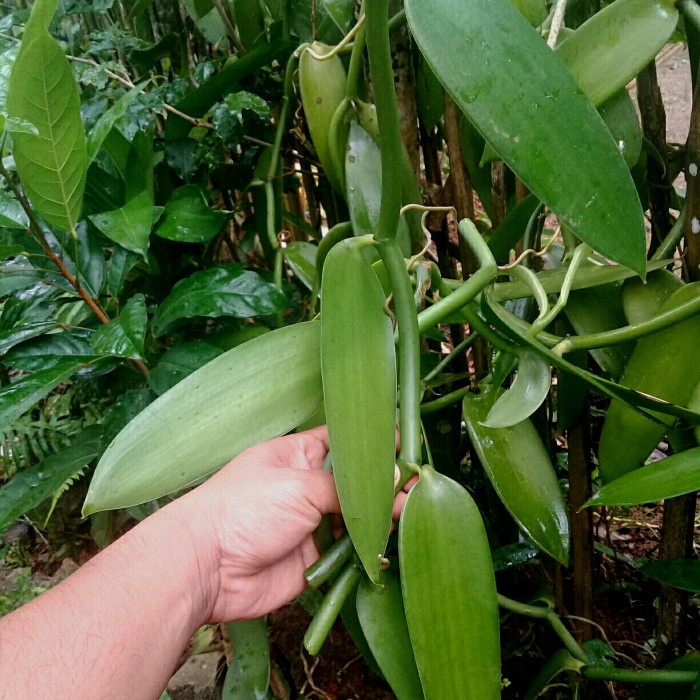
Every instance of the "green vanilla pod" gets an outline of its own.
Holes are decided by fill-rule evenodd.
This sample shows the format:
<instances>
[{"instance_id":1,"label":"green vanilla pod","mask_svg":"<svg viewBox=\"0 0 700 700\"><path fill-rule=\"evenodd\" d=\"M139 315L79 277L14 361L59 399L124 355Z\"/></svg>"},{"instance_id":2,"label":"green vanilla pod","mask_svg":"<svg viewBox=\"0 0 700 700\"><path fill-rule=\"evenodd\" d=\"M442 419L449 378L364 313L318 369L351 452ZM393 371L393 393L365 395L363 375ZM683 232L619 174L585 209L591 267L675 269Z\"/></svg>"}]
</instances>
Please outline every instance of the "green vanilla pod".
<instances>
[{"instance_id":1,"label":"green vanilla pod","mask_svg":"<svg viewBox=\"0 0 700 700\"><path fill-rule=\"evenodd\" d=\"M336 56L326 60L317 60L306 50L301 53L299 61L299 82L301 99L312 142L324 171L334 189L344 197L344 173L338 172L333 163L332 152L339 145L330 143L330 128L333 117L337 109L345 99L347 76L340 57ZM323 55L329 53L332 48L315 41L310 48L317 54ZM347 140L347 128L340 129L339 138Z\"/></svg>"},{"instance_id":2,"label":"green vanilla pod","mask_svg":"<svg viewBox=\"0 0 700 700\"><path fill-rule=\"evenodd\" d=\"M463 415L470 438L488 477L502 502L525 533L544 551L561 563L568 564L570 536L566 505L549 455L536 429L529 419L507 428L487 428L483 423L493 406L498 394L489 384L481 384L480 392L467 394L463 402Z\"/></svg>"},{"instance_id":3,"label":"green vanilla pod","mask_svg":"<svg viewBox=\"0 0 700 700\"><path fill-rule=\"evenodd\" d=\"M479 510L471 497L463 487L427 466L423 466L419 481L409 492L399 525L399 558L401 565L401 581L406 618L414 654L426 700L457 698L461 700L497 700L501 692L498 602L490 550Z\"/></svg>"},{"instance_id":4,"label":"green vanilla pod","mask_svg":"<svg viewBox=\"0 0 700 700\"><path fill-rule=\"evenodd\" d=\"M333 247L326 260L322 284L321 339L321 363L325 404L330 444L333 455L334 474L345 524L360 559L370 579L377 581L390 530L394 493L396 402L396 367L394 337L391 320L385 310L386 299L379 280L364 255L363 248L371 244L371 239L358 237L342 241Z\"/></svg>"},{"instance_id":5,"label":"green vanilla pod","mask_svg":"<svg viewBox=\"0 0 700 700\"><path fill-rule=\"evenodd\" d=\"M697 348L700 343L700 315L689 318L665 330L643 338L638 341L619 384L681 406L687 406L693 392L700 379L700 365L697 361ZM671 417L651 411L660 422L655 422L635 412L620 402L613 401L608 410L601 435L598 455L599 469L603 481L607 483L642 466L674 421ZM668 311L697 297L700 293L700 283L692 283L679 288L660 308L661 312Z\"/></svg>"}]
</instances>

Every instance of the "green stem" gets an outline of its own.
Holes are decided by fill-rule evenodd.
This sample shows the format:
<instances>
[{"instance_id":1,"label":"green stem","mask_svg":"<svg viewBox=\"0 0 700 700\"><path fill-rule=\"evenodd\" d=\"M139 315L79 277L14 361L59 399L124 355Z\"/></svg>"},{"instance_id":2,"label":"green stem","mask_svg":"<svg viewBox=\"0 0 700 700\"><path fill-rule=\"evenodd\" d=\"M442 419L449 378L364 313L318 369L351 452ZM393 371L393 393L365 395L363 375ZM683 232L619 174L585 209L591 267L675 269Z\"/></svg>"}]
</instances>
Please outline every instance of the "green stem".
<instances>
[{"instance_id":1,"label":"green stem","mask_svg":"<svg viewBox=\"0 0 700 700\"><path fill-rule=\"evenodd\" d=\"M309 585L314 588L318 588L327 581L334 578L351 557L354 551L353 545L347 532L346 532L327 550L317 562L305 571L305 577Z\"/></svg>"},{"instance_id":2,"label":"green stem","mask_svg":"<svg viewBox=\"0 0 700 700\"><path fill-rule=\"evenodd\" d=\"M446 366L450 363L460 354L467 350L476 340L479 336L477 332L472 332L467 336L447 355L427 374L423 378L423 383L426 384L428 383L445 369Z\"/></svg>"},{"instance_id":3,"label":"green stem","mask_svg":"<svg viewBox=\"0 0 700 700\"><path fill-rule=\"evenodd\" d=\"M470 220L464 219L459 223L458 230L473 251L479 269L472 275L453 292L419 314L418 319L419 332L423 333L461 309L474 299L481 291L497 277L498 269L494 258L484 239Z\"/></svg>"},{"instance_id":4,"label":"green stem","mask_svg":"<svg viewBox=\"0 0 700 700\"><path fill-rule=\"evenodd\" d=\"M359 95L359 82L362 71L364 51L366 47L366 27L364 24L357 34L354 41L348 69L348 73L346 85L346 95L349 100L353 101L358 99ZM360 16L364 13L365 2L363 1L360 8Z\"/></svg>"},{"instance_id":5,"label":"green stem","mask_svg":"<svg viewBox=\"0 0 700 700\"><path fill-rule=\"evenodd\" d=\"M685 212L684 208L680 213L678 218L669 232L651 257L651 260L661 260L673 255L674 251L679 244L684 235ZM700 13L700 6L698 10Z\"/></svg>"},{"instance_id":6,"label":"green stem","mask_svg":"<svg viewBox=\"0 0 700 700\"><path fill-rule=\"evenodd\" d=\"M676 4L677 8L683 16L685 22L691 24L695 29L695 30L700 32L700 7L695 0L679 0Z\"/></svg>"},{"instance_id":7,"label":"green stem","mask_svg":"<svg viewBox=\"0 0 700 700\"><path fill-rule=\"evenodd\" d=\"M382 136L380 143L382 170L381 203L375 238L391 284L399 333L399 393L401 448L399 462L410 465L421 464L421 428L419 407L421 398L419 338L417 317L410 280L397 238L401 201L401 180L396 175L401 163L403 145L401 141L397 100L394 85L388 26L388 0L370 0L366 6L367 47L379 129Z\"/></svg>"},{"instance_id":8,"label":"green stem","mask_svg":"<svg viewBox=\"0 0 700 700\"><path fill-rule=\"evenodd\" d=\"M585 652L579 645L560 619L552 609L539 606L525 604L508 598L500 594L498 596L498 605L514 613L533 618L544 620L549 623L553 630L559 637L566 648L573 657L585 664L590 663L590 659Z\"/></svg>"},{"instance_id":9,"label":"green stem","mask_svg":"<svg viewBox=\"0 0 700 700\"><path fill-rule=\"evenodd\" d=\"M665 312L647 321L608 331L588 335L567 337L554 347L553 351L561 355L577 350L586 350L604 347L635 340L660 331L700 313L700 298L696 298L680 306Z\"/></svg>"},{"instance_id":10,"label":"green stem","mask_svg":"<svg viewBox=\"0 0 700 700\"><path fill-rule=\"evenodd\" d=\"M511 276L525 283L531 290L539 309L539 313L537 321L539 321L545 317L549 311L549 301L548 296L535 273L529 268L522 265L518 265L509 271Z\"/></svg>"},{"instance_id":11,"label":"green stem","mask_svg":"<svg viewBox=\"0 0 700 700\"><path fill-rule=\"evenodd\" d=\"M695 682L699 674L695 671L643 669L637 670L633 669L607 668L595 666L586 666L579 671L583 677L589 680L601 680L643 684L647 683L662 684L682 684L689 685Z\"/></svg>"},{"instance_id":12,"label":"green stem","mask_svg":"<svg viewBox=\"0 0 700 700\"><path fill-rule=\"evenodd\" d=\"M469 386L454 391L439 398L433 401L424 403L420 406L421 415L428 415L439 411L450 406L451 406L460 401L471 391L471 387Z\"/></svg>"}]
</instances>

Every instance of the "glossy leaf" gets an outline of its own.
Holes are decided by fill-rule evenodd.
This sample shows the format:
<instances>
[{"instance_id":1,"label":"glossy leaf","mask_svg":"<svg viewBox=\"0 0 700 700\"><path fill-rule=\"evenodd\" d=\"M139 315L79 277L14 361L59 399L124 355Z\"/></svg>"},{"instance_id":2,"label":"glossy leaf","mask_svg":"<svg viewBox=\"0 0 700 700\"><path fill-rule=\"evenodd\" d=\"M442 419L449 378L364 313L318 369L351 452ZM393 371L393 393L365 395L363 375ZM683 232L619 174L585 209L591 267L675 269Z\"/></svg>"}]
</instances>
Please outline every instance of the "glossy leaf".
<instances>
[{"instance_id":1,"label":"glossy leaf","mask_svg":"<svg viewBox=\"0 0 700 700\"><path fill-rule=\"evenodd\" d=\"M142 294L135 294L120 312L119 316L96 330L92 339L92 345L96 354L115 356L143 360L146 327L148 320L145 299Z\"/></svg>"},{"instance_id":2,"label":"glossy leaf","mask_svg":"<svg viewBox=\"0 0 700 700\"><path fill-rule=\"evenodd\" d=\"M583 91L594 105L600 105L629 82L643 68L650 62L670 37L678 22L678 13L672 0L617 0L598 12L557 46L556 54L572 73Z\"/></svg>"},{"instance_id":3,"label":"glossy leaf","mask_svg":"<svg viewBox=\"0 0 700 700\"><path fill-rule=\"evenodd\" d=\"M354 236L374 234L379 215L381 192L381 159L378 147L366 131L355 122L351 122L345 166L346 170L346 177L347 199Z\"/></svg>"},{"instance_id":4,"label":"glossy leaf","mask_svg":"<svg viewBox=\"0 0 700 700\"><path fill-rule=\"evenodd\" d=\"M687 406L695 387L700 381L700 365L696 362L695 349L700 343L700 316L694 316L663 331L640 339L637 343L623 374L621 384L627 387L681 406ZM608 410L601 435L598 456L600 474L604 482L609 482L642 466L673 421L667 416L658 416L661 424L652 421L618 402L613 402ZM662 311L669 310L700 295L700 282L686 285L675 292L661 308Z\"/></svg>"},{"instance_id":5,"label":"glossy leaf","mask_svg":"<svg viewBox=\"0 0 700 700\"><path fill-rule=\"evenodd\" d=\"M51 224L65 231L74 232L81 212L87 165L85 134L80 114L80 99L71 67L63 51L48 32L47 27L56 6L55 0L38 0L34 5L31 19L26 28L22 46L13 67L7 98L7 112L11 119L33 125L37 132L13 131L13 155L25 192L38 212Z\"/></svg>"},{"instance_id":6,"label":"glossy leaf","mask_svg":"<svg viewBox=\"0 0 700 700\"><path fill-rule=\"evenodd\" d=\"M79 366L76 362L70 359L65 359L48 368L39 370L35 373L23 376L6 386L0 389L0 430L4 430L9 425L32 407L52 390L62 382L70 378L77 370Z\"/></svg>"},{"instance_id":7,"label":"glossy leaf","mask_svg":"<svg viewBox=\"0 0 700 700\"><path fill-rule=\"evenodd\" d=\"M639 469L624 474L606 484L586 503L591 506L604 505L633 505L658 501L692 492L700 489L700 446L677 453Z\"/></svg>"},{"instance_id":8,"label":"glossy leaf","mask_svg":"<svg viewBox=\"0 0 700 700\"><path fill-rule=\"evenodd\" d=\"M75 260L77 276L81 285L91 297L97 298L101 295L106 279L106 264L103 240L89 232L86 221L81 221L77 227L77 259Z\"/></svg>"},{"instance_id":9,"label":"glossy leaf","mask_svg":"<svg viewBox=\"0 0 700 700\"><path fill-rule=\"evenodd\" d=\"M645 258L644 220L635 188L623 159L602 120L565 67L526 20L508 0L494 0L486 4L476 0L439 0L429 3L418 0L407 0L406 9L409 25L419 47L440 80L470 120L532 192L583 240L608 257L643 274ZM460 37L460 51L445 51L444 36L454 34Z\"/></svg>"},{"instance_id":10,"label":"glossy leaf","mask_svg":"<svg viewBox=\"0 0 700 700\"><path fill-rule=\"evenodd\" d=\"M622 290L622 300L623 310L628 324L632 325L647 321L659 314L661 308L667 301L673 293L683 286L682 280L667 269L662 269L648 273L645 283L637 278L630 278L624 282Z\"/></svg>"},{"instance_id":11,"label":"glossy leaf","mask_svg":"<svg viewBox=\"0 0 700 700\"><path fill-rule=\"evenodd\" d=\"M99 429L93 427L86 430L73 445L56 454L52 455L35 465L19 472L6 484L0 490L0 533L4 532L17 518L40 505L43 501L51 497L66 480L73 476L100 454L101 447Z\"/></svg>"},{"instance_id":12,"label":"glossy leaf","mask_svg":"<svg viewBox=\"0 0 700 700\"><path fill-rule=\"evenodd\" d=\"M373 584L366 578L361 581L357 594L357 612L363 632L384 676L399 700L421 700L423 694L406 621L399 574L389 570L381 574L381 585L377 586Z\"/></svg>"},{"instance_id":13,"label":"glossy leaf","mask_svg":"<svg viewBox=\"0 0 700 700\"><path fill-rule=\"evenodd\" d=\"M148 379L149 386L159 395L163 394L193 372L222 354L221 349L201 340L194 340L178 344L167 350L150 372Z\"/></svg>"},{"instance_id":14,"label":"glossy leaf","mask_svg":"<svg viewBox=\"0 0 700 700\"><path fill-rule=\"evenodd\" d=\"M244 270L241 264L229 264L219 266L195 273L175 285L169 295L159 307L153 320L153 328L156 335L162 335L183 319L200 316L213 318L223 316L245 318L271 314L282 311L288 307L288 301L284 293L273 284L266 281L256 272Z\"/></svg>"},{"instance_id":15,"label":"glossy leaf","mask_svg":"<svg viewBox=\"0 0 700 700\"><path fill-rule=\"evenodd\" d=\"M524 349L519 353L517 374L511 387L498 397L482 424L486 427L493 428L505 428L513 426L530 417L544 401L548 394L551 383L551 371L549 363L541 356L532 350Z\"/></svg>"},{"instance_id":16,"label":"glossy leaf","mask_svg":"<svg viewBox=\"0 0 700 700\"><path fill-rule=\"evenodd\" d=\"M384 554L390 530L394 488L396 401L396 365L392 323L384 309L385 297L380 284L362 249L368 240L355 238L342 241L332 248L325 262L322 285L321 348L324 397L330 444L333 456L334 474L346 527L369 578L376 583L379 577L380 559Z\"/></svg>"},{"instance_id":17,"label":"glossy leaf","mask_svg":"<svg viewBox=\"0 0 700 700\"><path fill-rule=\"evenodd\" d=\"M154 224L163 211L163 207L154 207L150 194L146 191L141 191L138 195L131 199L122 207L115 210L89 216L90 221L107 237L124 248L145 257L149 246L149 237Z\"/></svg>"},{"instance_id":18,"label":"glossy leaf","mask_svg":"<svg viewBox=\"0 0 700 700\"><path fill-rule=\"evenodd\" d=\"M140 258L134 253L121 246L115 246L110 259L108 269L107 284L112 297L119 298L127 277Z\"/></svg>"},{"instance_id":19,"label":"glossy leaf","mask_svg":"<svg viewBox=\"0 0 700 700\"><path fill-rule=\"evenodd\" d=\"M31 339L45 334L49 331L55 329L58 324L54 321L49 320L45 321L26 321L15 327L6 330L0 331L0 353L5 353L16 345Z\"/></svg>"},{"instance_id":20,"label":"glossy leaf","mask_svg":"<svg viewBox=\"0 0 700 700\"><path fill-rule=\"evenodd\" d=\"M640 562L640 570L647 576L662 583L694 593L700 593L700 561L693 559L679 559L665 560L644 560Z\"/></svg>"},{"instance_id":21,"label":"glossy leaf","mask_svg":"<svg viewBox=\"0 0 700 700\"><path fill-rule=\"evenodd\" d=\"M87 165L91 164L104 142L108 134L115 124L126 112L129 107L142 93L149 81L143 81L121 96L98 120L92 130L87 139Z\"/></svg>"},{"instance_id":22,"label":"glossy leaf","mask_svg":"<svg viewBox=\"0 0 700 700\"><path fill-rule=\"evenodd\" d=\"M9 192L2 190L0 193L0 226L12 229L29 229L29 220L19 201Z\"/></svg>"},{"instance_id":23,"label":"glossy leaf","mask_svg":"<svg viewBox=\"0 0 700 700\"><path fill-rule=\"evenodd\" d=\"M642 143L642 133L634 102L626 88L622 88L601 104L598 110L623 156L628 167L632 168L638 161L641 153Z\"/></svg>"},{"instance_id":24,"label":"glossy leaf","mask_svg":"<svg viewBox=\"0 0 700 700\"><path fill-rule=\"evenodd\" d=\"M25 343L18 347L13 348L5 357L3 361L9 366L26 371L35 372L47 367L47 363L54 364L71 360L76 364L92 362L99 358L87 341L79 337L65 333L47 335L41 338Z\"/></svg>"},{"instance_id":25,"label":"glossy leaf","mask_svg":"<svg viewBox=\"0 0 700 700\"><path fill-rule=\"evenodd\" d=\"M296 241L289 244L284 250L285 259L294 274L309 290L313 290L316 283L317 272L316 271L316 259L318 247L310 243L303 241Z\"/></svg>"},{"instance_id":26,"label":"glossy leaf","mask_svg":"<svg viewBox=\"0 0 700 700\"><path fill-rule=\"evenodd\" d=\"M525 533L544 551L565 565L568 561L570 538L567 510L557 477L549 456L533 424L528 419L511 427L496 429L482 425L496 398L496 392L487 385L482 385L480 394L468 394L463 403L464 418L470 438L488 477L505 506Z\"/></svg>"},{"instance_id":27,"label":"glossy leaf","mask_svg":"<svg viewBox=\"0 0 700 700\"><path fill-rule=\"evenodd\" d=\"M399 551L403 597L407 622L415 658L426 699L461 698L465 700L495 700L500 697L501 684L500 669L499 618L495 583L488 542L479 510L466 490L450 479L424 466L419 481L409 492L399 525Z\"/></svg>"},{"instance_id":28,"label":"glossy leaf","mask_svg":"<svg viewBox=\"0 0 700 700\"><path fill-rule=\"evenodd\" d=\"M234 655L226 674L222 691L222 700L265 700L268 696L270 673L270 664L267 622L265 617L255 619L232 622L227 625L229 638Z\"/></svg>"},{"instance_id":29,"label":"glossy leaf","mask_svg":"<svg viewBox=\"0 0 700 700\"><path fill-rule=\"evenodd\" d=\"M354 7L353 0L322 0L323 5L328 14L338 27L343 34L347 33L354 23Z\"/></svg>"},{"instance_id":30,"label":"glossy leaf","mask_svg":"<svg viewBox=\"0 0 700 700\"><path fill-rule=\"evenodd\" d=\"M85 514L142 503L172 492L214 472L246 448L290 431L314 412L320 403L322 394L319 357L320 323L300 323L264 335L241 345L215 359L183 380L151 404L123 429L109 447L97 467L83 509ZM158 435L168 435L168 440L154 439Z\"/></svg>"},{"instance_id":31,"label":"glossy leaf","mask_svg":"<svg viewBox=\"0 0 700 700\"><path fill-rule=\"evenodd\" d=\"M206 243L219 233L228 217L228 213L211 209L208 205L202 191L195 185L186 185L173 192L164 209L164 213L155 230L156 234L164 238L180 242L197 243Z\"/></svg>"}]
</instances>

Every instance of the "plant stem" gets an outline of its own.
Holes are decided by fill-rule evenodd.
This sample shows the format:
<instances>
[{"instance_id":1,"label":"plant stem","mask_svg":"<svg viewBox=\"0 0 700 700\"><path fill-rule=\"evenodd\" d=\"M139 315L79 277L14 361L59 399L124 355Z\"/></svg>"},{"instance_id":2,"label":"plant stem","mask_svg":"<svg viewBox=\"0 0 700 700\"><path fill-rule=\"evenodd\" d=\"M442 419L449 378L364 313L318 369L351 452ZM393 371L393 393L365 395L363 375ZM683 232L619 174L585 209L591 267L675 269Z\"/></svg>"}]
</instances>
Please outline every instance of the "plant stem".
<instances>
[{"instance_id":1,"label":"plant stem","mask_svg":"<svg viewBox=\"0 0 700 700\"><path fill-rule=\"evenodd\" d=\"M516 601L499 594L498 597L498 605L514 613L537 619L541 619L547 621L570 653L575 658L585 664L590 663L590 660L584 651L579 645L558 616L552 609L534 605L530 605Z\"/></svg>"},{"instance_id":2,"label":"plant stem","mask_svg":"<svg viewBox=\"0 0 700 700\"><path fill-rule=\"evenodd\" d=\"M467 386L445 395L433 401L423 403L420 408L421 412L421 415L428 415L439 411L456 403L462 399L471 391L471 387Z\"/></svg>"},{"instance_id":3,"label":"plant stem","mask_svg":"<svg viewBox=\"0 0 700 700\"><path fill-rule=\"evenodd\" d=\"M685 214L685 208L681 210L678 218L672 228L651 257L651 260L663 259L673 255L674 250L678 245L683 237L684 232Z\"/></svg>"},{"instance_id":4,"label":"plant stem","mask_svg":"<svg viewBox=\"0 0 700 700\"><path fill-rule=\"evenodd\" d=\"M110 320L97 299L93 299L81 285L78 279L68 270L60 257L53 251L46 238L26 196L13 180L0 159L0 174L5 180L22 207L29 220L30 225L29 229L31 233L38 241L47 257L55 264L61 274L71 285L102 324L108 324ZM149 371L145 364L139 360L130 359L130 362L147 378Z\"/></svg>"},{"instance_id":5,"label":"plant stem","mask_svg":"<svg viewBox=\"0 0 700 700\"><path fill-rule=\"evenodd\" d=\"M601 680L631 683L680 684L690 685L696 681L699 674L695 671L642 669L638 670L634 669L608 668L593 666L586 666L580 670L582 677L591 680Z\"/></svg>"},{"instance_id":6,"label":"plant stem","mask_svg":"<svg viewBox=\"0 0 700 700\"><path fill-rule=\"evenodd\" d=\"M359 99L359 82L362 71L364 51L366 47L366 22L358 32L355 38L352 49L348 71L346 86L346 95L349 100L353 101ZM364 13L364 1L360 9L360 14Z\"/></svg>"},{"instance_id":7,"label":"plant stem","mask_svg":"<svg viewBox=\"0 0 700 700\"><path fill-rule=\"evenodd\" d=\"M478 268L476 272L456 290L419 314L418 319L419 332L423 332L441 322L473 300L481 291L485 287L497 277L498 269L493 255L473 223L469 219L464 219L459 223L458 230L473 251Z\"/></svg>"},{"instance_id":8,"label":"plant stem","mask_svg":"<svg viewBox=\"0 0 700 700\"><path fill-rule=\"evenodd\" d=\"M459 344L455 346L451 352L447 355L423 378L423 382L426 384L440 373L445 367L459 356L473 344L479 336L477 332L472 332L462 340Z\"/></svg>"},{"instance_id":9,"label":"plant stem","mask_svg":"<svg viewBox=\"0 0 700 700\"><path fill-rule=\"evenodd\" d=\"M421 427L419 406L421 396L419 334L417 317L410 280L397 238L401 201L401 181L396 175L401 163L403 146L400 135L398 108L394 85L389 38L387 0L368 0L366 10L367 45L380 134L380 146L382 169L382 181L380 213L375 236L393 291L399 334L399 387L401 448L399 462L411 465L421 464Z\"/></svg>"}]
</instances>

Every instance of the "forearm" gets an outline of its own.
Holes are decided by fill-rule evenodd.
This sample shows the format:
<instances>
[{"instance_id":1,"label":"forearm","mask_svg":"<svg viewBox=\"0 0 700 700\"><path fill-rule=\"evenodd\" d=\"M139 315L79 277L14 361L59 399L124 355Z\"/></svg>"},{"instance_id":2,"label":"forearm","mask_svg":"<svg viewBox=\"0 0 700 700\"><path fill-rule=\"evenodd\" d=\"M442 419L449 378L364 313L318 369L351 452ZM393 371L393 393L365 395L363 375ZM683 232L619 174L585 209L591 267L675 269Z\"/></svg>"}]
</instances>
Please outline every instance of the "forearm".
<instances>
[{"instance_id":1,"label":"forearm","mask_svg":"<svg viewBox=\"0 0 700 700\"><path fill-rule=\"evenodd\" d=\"M175 669L178 660L195 630L208 620L215 592L209 590L215 569L214 554L205 550L207 540L203 517L186 497L171 504L143 522L61 584L0 621L0 697L9 699L78 698L157 698Z\"/></svg>"}]
</instances>

